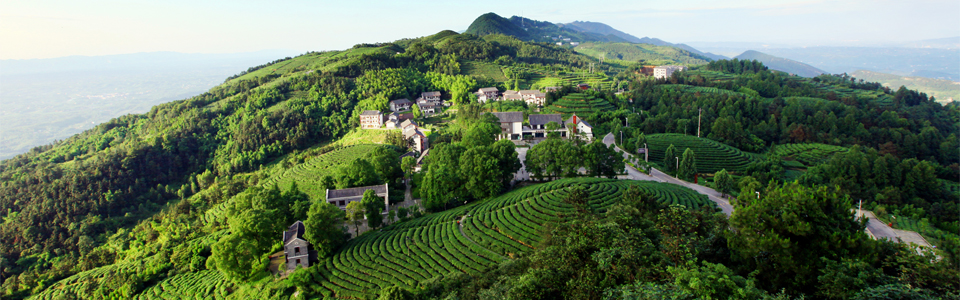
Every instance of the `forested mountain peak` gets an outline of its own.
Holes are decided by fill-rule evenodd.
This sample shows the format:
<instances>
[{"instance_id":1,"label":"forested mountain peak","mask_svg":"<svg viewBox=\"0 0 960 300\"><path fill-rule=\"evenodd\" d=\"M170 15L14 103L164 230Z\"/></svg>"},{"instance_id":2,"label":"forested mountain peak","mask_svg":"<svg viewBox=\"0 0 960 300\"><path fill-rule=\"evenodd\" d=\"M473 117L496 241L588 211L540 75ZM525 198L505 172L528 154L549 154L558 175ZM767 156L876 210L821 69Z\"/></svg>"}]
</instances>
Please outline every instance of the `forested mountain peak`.
<instances>
[{"instance_id":1,"label":"forested mountain peak","mask_svg":"<svg viewBox=\"0 0 960 300\"><path fill-rule=\"evenodd\" d=\"M531 35L527 33L524 29L507 19L500 16L495 13L491 12L490 13L484 14L475 19L464 33L469 34L480 35L499 34L513 36L522 40L526 40L530 39Z\"/></svg>"}]
</instances>

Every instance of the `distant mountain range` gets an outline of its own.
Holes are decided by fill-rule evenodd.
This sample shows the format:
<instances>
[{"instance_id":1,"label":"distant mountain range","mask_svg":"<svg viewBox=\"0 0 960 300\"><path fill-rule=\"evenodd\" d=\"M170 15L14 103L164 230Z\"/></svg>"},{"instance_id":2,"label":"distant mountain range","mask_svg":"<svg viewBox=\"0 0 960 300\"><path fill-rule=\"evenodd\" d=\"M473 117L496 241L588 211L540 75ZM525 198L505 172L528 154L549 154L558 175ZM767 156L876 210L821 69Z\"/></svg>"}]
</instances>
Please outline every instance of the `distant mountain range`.
<instances>
[{"instance_id":1,"label":"distant mountain range","mask_svg":"<svg viewBox=\"0 0 960 300\"><path fill-rule=\"evenodd\" d=\"M814 77L827 72L804 63L792 60L774 56L753 50L749 50L735 57L736 58L742 60L756 60L761 62L766 66L772 69L804 77Z\"/></svg>"},{"instance_id":2,"label":"distant mountain range","mask_svg":"<svg viewBox=\"0 0 960 300\"><path fill-rule=\"evenodd\" d=\"M477 17L464 33L479 35L496 34L501 34L513 36L523 40L543 42L564 42L563 38L569 38L569 42L603 42L649 44L657 46L666 46L679 48L711 60L724 59L728 57L710 53L706 53L684 44L674 44L655 38L644 37L640 38L623 32L603 23L579 21L568 23L561 23L557 24L514 16L509 19L504 18L494 13L488 13Z\"/></svg>"},{"instance_id":3,"label":"distant mountain range","mask_svg":"<svg viewBox=\"0 0 960 300\"><path fill-rule=\"evenodd\" d=\"M631 43L648 44L659 46L665 46L676 47L714 60L727 59L728 57L707 52L703 52L688 45L684 44L675 44L667 42L657 38L652 38L648 37L638 38L634 36L615 29L610 26L603 23L595 22L577 21L558 25L583 32L589 32L607 35L613 35Z\"/></svg>"},{"instance_id":4,"label":"distant mountain range","mask_svg":"<svg viewBox=\"0 0 960 300\"><path fill-rule=\"evenodd\" d=\"M867 70L903 76L915 76L954 81L960 81L960 37L947 38L885 44L880 45L853 47L831 46L799 47L795 45L729 42L694 42L690 44L701 50L728 55L736 55L748 50L760 51L767 54L804 63L833 74L850 73L859 70Z\"/></svg>"}]
</instances>

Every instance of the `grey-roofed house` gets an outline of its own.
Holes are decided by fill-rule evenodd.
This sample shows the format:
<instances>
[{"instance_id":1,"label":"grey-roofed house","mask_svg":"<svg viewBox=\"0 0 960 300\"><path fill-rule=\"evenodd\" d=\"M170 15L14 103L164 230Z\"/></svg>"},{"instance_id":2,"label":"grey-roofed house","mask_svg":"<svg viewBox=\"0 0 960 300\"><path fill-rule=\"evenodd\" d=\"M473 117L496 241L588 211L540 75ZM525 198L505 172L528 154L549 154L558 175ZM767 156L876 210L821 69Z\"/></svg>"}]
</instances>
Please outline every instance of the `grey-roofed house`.
<instances>
[{"instance_id":1,"label":"grey-roofed house","mask_svg":"<svg viewBox=\"0 0 960 300\"><path fill-rule=\"evenodd\" d=\"M498 136L498 140L506 138L513 140L519 140L522 136L523 129L522 125L524 117L522 112L494 112L496 113L491 113L499 119L501 127L501 132Z\"/></svg>"},{"instance_id":2,"label":"grey-roofed house","mask_svg":"<svg viewBox=\"0 0 960 300\"><path fill-rule=\"evenodd\" d=\"M384 198L385 209L384 209L383 214L387 213L389 209L389 198L388 187L387 183L382 185L378 185L331 190L327 189L325 193L325 197L327 202L345 211L347 205L351 202L361 201L364 193L367 190L373 190L377 196Z\"/></svg>"},{"instance_id":3,"label":"grey-roofed house","mask_svg":"<svg viewBox=\"0 0 960 300\"><path fill-rule=\"evenodd\" d=\"M286 230L283 233L283 245L285 256L286 268L289 270L294 270L299 265L305 268L309 267L311 259L309 248L309 244L303 237L305 231L305 227L301 221L297 221Z\"/></svg>"},{"instance_id":4,"label":"grey-roofed house","mask_svg":"<svg viewBox=\"0 0 960 300\"><path fill-rule=\"evenodd\" d=\"M564 122L560 114L533 114L528 117L529 119L530 129L524 132L531 134L533 138L541 138L546 137L548 133L546 129L546 125L551 122L555 122L558 126L557 133L559 133L560 137L567 137L567 131L564 126Z\"/></svg>"},{"instance_id":5,"label":"grey-roofed house","mask_svg":"<svg viewBox=\"0 0 960 300\"><path fill-rule=\"evenodd\" d=\"M421 98L422 98L427 101L440 101L441 93L438 91L432 91L430 92L425 92L421 93Z\"/></svg>"},{"instance_id":6,"label":"grey-roofed house","mask_svg":"<svg viewBox=\"0 0 960 300\"><path fill-rule=\"evenodd\" d=\"M409 100L404 98L405 99L399 99L391 101L389 103L391 111L395 112L409 110L413 104L414 103Z\"/></svg>"},{"instance_id":7,"label":"grey-roofed house","mask_svg":"<svg viewBox=\"0 0 960 300\"><path fill-rule=\"evenodd\" d=\"M410 119L406 119L401 122L399 128L405 130L412 127L417 129L418 125L414 120Z\"/></svg>"}]
</instances>

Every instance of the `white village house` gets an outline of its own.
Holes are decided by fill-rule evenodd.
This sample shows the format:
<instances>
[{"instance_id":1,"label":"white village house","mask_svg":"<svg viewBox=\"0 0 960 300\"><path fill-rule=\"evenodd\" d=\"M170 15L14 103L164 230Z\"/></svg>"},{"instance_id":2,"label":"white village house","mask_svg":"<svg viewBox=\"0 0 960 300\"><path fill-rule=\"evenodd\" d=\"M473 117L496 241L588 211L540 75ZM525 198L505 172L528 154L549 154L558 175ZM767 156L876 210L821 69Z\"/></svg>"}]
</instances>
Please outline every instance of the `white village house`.
<instances>
[{"instance_id":1,"label":"white village house","mask_svg":"<svg viewBox=\"0 0 960 300\"><path fill-rule=\"evenodd\" d=\"M668 65L665 66L658 66L653 69L653 74L654 78L658 79L662 79L669 78L674 72L679 71L683 71L687 69L684 66Z\"/></svg>"},{"instance_id":2,"label":"white village house","mask_svg":"<svg viewBox=\"0 0 960 300\"><path fill-rule=\"evenodd\" d=\"M366 110L361 113L360 118L361 129L376 129L380 128L384 126L384 115L382 115L380 111L376 110Z\"/></svg>"},{"instance_id":3,"label":"white village house","mask_svg":"<svg viewBox=\"0 0 960 300\"><path fill-rule=\"evenodd\" d=\"M521 97L528 105L537 106L544 106L546 99L546 94L538 90L522 90L518 92Z\"/></svg>"},{"instance_id":4,"label":"white village house","mask_svg":"<svg viewBox=\"0 0 960 300\"><path fill-rule=\"evenodd\" d=\"M499 94L499 90L495 87L487 87L483 88L480 88L477 93L479 103L484 103L487 101L495 101Z\"/></svg>"},{"instance_id":5,"label":"white village house","mask_svg":"<svg viewBox=\"0 0 960 300\"><path fill-rule=\"evenodd\" d=\"M396 112L409 110L413 104L414 103L409 100L405 98L403 99L399 99L391 101L389 103L391 111Z\"/></svg>"}]
</instances>

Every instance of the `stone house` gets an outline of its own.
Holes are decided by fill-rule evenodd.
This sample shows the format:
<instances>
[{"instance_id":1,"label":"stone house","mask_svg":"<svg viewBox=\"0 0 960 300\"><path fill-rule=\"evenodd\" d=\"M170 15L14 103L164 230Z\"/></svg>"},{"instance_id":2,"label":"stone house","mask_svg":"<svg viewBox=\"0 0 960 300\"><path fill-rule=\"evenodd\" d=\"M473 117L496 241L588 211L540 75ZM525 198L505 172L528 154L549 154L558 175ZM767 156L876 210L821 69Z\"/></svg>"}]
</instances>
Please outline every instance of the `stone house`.
<instances>
[{"instance_id":1,"label":"stone house","mask_svg":"<svg viewBox=\"0 0 960 300\"><path fill-rule=\"evenodd\" d=\"M311 257L311 253L309 250L309 244L303 237L305 231L305 227L301 221L297 221L283 232L283 245L287 270L295 270L298 265L306 268L310 266Z\"/></svg>"}]
</instances>

